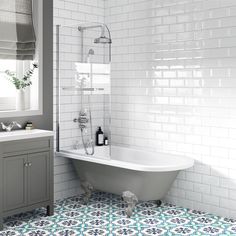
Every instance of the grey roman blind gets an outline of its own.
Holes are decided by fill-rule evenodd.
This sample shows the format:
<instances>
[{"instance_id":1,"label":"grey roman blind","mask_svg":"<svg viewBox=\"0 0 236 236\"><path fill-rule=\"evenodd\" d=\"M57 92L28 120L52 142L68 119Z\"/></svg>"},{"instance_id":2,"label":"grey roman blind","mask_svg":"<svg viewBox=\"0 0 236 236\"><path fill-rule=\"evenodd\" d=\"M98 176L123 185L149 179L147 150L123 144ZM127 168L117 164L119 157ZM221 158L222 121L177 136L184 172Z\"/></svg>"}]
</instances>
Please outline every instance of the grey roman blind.
<instances>
[{"instance_id":1,"label":"grey roman blind","mask_svg":"<svg viewBox=\"0 0 236 236\"><path fill-rule=\"evenodd\" d=\"M33 24L32 9L32 0L0 0L0 59L8 59L29 60L33 60L35 54L36 40Z\"/></svg>"}]
</instances>

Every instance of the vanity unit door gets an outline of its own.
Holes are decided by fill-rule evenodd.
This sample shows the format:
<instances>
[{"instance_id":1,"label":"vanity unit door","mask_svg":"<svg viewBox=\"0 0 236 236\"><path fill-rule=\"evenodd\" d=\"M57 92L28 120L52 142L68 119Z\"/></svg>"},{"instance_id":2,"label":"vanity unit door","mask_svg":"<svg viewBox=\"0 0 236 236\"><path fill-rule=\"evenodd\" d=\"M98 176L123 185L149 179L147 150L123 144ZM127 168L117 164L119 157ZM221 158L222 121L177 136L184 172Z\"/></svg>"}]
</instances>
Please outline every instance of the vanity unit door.
<instances>
[{"instance_id":1,"label":"vanity unit door","mask_svg":"<svg viewBox=\"0 0 236 236\"><path fill-rule=\"evenodd\" d=\"M26 169L27 163L27 155L18 155L20 156L15 156L11 157L3 158L3 190L4 188L3 195L3 209L4 211L9 210L11 210L26 206L27 204L27 185L26 187L27 179Z\"/></svg>"},{"instance_id":2,"label":"vanity unit door","mask_svg":"<svg viewBox=\"0 0 236 236\"><path fill-rule=\"evenodd\" d=\"M28 204L30 205L49 200L49 189L50 185L49 184L50 164L49 160L50 156L49 152L40 152L42 153L29 154L28 157L28 169L27 167L28 173Z\"/></svg>"}]
</instances>

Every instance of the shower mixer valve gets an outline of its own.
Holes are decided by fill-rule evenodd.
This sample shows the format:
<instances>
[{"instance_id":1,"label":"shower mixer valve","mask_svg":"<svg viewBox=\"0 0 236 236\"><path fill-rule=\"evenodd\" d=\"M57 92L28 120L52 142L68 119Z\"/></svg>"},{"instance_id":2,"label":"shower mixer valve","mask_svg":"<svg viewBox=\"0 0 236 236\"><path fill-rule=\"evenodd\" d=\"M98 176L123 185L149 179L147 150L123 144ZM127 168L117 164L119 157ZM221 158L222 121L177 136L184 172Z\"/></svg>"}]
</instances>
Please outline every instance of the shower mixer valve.
<instances>
[{"instance_id":1,"label":"shower mixer valve","mask_svg":"<svg viewBox=\"0 0 236 236\"><path fill-rule=\"evenodd\" d=\"M79 116L79 117L74 119L73 122L78 122L79 124L80 129L82 129L82 130L87 128L87 125L85 124L88 124L89 120L87 116L87 113L83 111L80 111Z\"/></svg>"}]
</instances>

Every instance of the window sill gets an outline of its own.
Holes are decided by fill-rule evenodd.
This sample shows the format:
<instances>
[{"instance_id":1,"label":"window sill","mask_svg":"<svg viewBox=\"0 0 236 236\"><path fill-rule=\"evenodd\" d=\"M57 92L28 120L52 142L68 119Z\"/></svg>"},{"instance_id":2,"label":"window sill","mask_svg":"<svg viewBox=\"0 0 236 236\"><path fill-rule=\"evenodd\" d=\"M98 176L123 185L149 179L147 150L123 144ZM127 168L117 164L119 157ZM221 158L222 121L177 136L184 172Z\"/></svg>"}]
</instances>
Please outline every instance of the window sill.
<instances>
[{"instance_id":1,"label":"window sill","mask_svg":"<svg viewBox=\"0 0 236 236\"><path fill-rule=\"evenodd\" d=\"M33 110L17 111L0 111L0 118L5 118L16 117L31 116L43 115L43 113L42 109L38 109L40 110Z\"/></svg>"}]
</instances>

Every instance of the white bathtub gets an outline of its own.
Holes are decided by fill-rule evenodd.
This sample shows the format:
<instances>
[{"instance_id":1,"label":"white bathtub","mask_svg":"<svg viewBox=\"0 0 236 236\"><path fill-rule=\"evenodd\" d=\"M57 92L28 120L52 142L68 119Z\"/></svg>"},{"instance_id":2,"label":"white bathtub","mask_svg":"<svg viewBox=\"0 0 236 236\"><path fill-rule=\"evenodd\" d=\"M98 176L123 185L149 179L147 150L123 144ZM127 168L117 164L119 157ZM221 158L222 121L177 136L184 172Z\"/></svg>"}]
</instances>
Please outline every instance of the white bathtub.
<instances>
[{"instance_id":1,"label":"white bathtub","mask_svg":"<svg viewBox=\"0 0 236 236\"><path fill-rule=\"evenodd\" d=\"M60 156L70 158L72 159L78 175L81 180L89 182L95 189L120 195L125 191L129 191L135 194L139 200L161 200L166 195L177 175L180 171L192 167L195 162L191 159L186 157L169 154L148 152L128 148L113 146L111 150L111 157L109 157L109 147L96 147L95 154L94 156L88 156L83 154L83 150L74 150L57 153Z\"/></svg>"}]
</instances>

